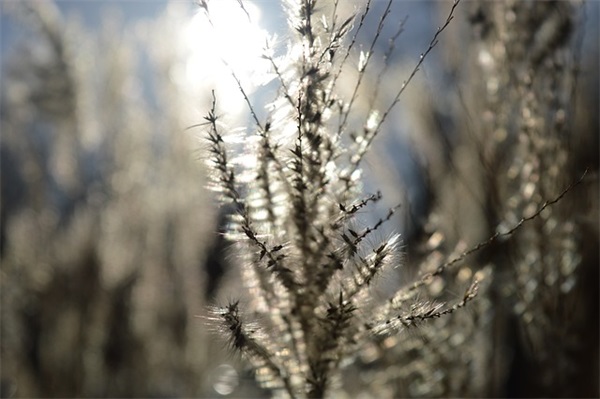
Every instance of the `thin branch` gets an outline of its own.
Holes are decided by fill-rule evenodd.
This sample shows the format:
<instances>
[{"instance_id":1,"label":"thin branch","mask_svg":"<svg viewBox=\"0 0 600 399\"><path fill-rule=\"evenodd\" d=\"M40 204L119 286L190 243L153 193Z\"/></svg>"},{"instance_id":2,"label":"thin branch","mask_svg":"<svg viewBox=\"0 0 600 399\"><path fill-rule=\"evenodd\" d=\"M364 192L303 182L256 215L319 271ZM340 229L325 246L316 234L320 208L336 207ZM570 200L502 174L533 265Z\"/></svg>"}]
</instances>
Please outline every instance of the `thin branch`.
<instances>
[{"instance_id":1,"label":"thin branch","mask_svg":"<svg viewBox=\"0 0 600 399\"><path fill-rule=\"evenodd\" d=\"M365 9L361 16L357 29L356 29L351 41L347 48L338 70L333 77L329 88L329 92L332 93L339 77L341 74L344 66L357 40L358 35L362 29L366 17L370 11L370 8L372 0L368 0L365 6Z\"/></svg>"},{"instance_id":2,"label":"thin branch","mask_svg":"<svg viewBox=\"0 0 600 399\"><path fill-rule=\"evenodd\" d=\"M376 33L372 41L366 56L366 59L362 65L359 65L359 75L349 102L344 112L344 114L337 133L341 134L345 129L349 115L350 114L358 94L358 91L362 83L362 81L365 75L365 71L369 64L380 36L391 8L392 0L389 0L383 13L379 21Z\"/></svg>"},{"instance_id":3,"label":"thin branch","mask_svg":"<svg viewBox=\"0 0 600 399\"><path fill-rule=\"evenodd\" d=\"M443 25L438 28L429 45L425 52L421 54L419 60L411 72L409 76L402 84L395 97L387 109L383 114L372 131L363 138L367 141L361 148L358 154L355 154L351 169L348 175L350 176L358 167L361 161L365 155L373 140L377 135L388 116L398 103L401 96L410 82L419 70L421 65L429 54L435 47L438 43L438 39L440 35L448 26L454 17L454 12L461 0L454 0L453 4L447 17Z\"/></svg>"},{"instance_id":4,"label":"thin branch","mask_svg":"<svg viewBox=\"0 0 600 399\"><path fill-rule=\"evenodd\" d=\"M570 191L575 187L580 184L588 173L588 169L586 169L580 178L562 191L558 196L551 200L547 201L534 213L527 217L522 217L521 220L506 232L497 232L486 240L479 243L461 254L457 257L438 266L434 272L427 273L419 280L408 287L408 292L413 291L427 284L432 278L441 274L445 271L464 259L468 256L490 245L500 238L511 236L526 223L535 219L548 207L558 202ZM396 302L395 298L390 302Z\"/></svg>"},{"instance_id":5,"label":"thin branch","mask_svg":"<svg viewBox=\"0 0 600 399\"><path fill-rule=\"evenodd\" d=\"M400 23L396 32L388 41L388 48L383 56L384 66L377 76L375 84L375 89L371 96L369 110L373 110L375 102L379 95L379 91L381 87L382 78L386 75L390 65L389 60L395 48L395 43L399 36L403 33L405 25L408 19L407 15Z\"/></svg>"}]
</instances>

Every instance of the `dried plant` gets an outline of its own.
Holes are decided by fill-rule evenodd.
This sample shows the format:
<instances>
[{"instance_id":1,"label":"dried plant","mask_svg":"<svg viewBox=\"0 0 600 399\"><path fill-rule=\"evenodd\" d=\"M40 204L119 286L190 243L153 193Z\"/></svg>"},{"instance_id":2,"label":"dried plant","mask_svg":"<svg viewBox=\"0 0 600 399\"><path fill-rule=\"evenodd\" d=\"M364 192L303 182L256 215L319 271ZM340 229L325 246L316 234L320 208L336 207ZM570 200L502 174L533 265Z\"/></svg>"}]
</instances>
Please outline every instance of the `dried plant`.
<instances>
[{"instance_id":1,"label":"dried plant","mask_svg":"<svg viewBox=\"0 0 600 399\"><path fill-rule=\"evenodd\" d=\"M224 290L233 300L205 311L219 338L244 359L264 392L225 362L198 315L220 287L204 273L203 262L227 261L221 254L205 259L212 222L203 171L185 130L194 114L189 111L198 101L172 84L183 62L175 41L182 24L173 7L158 22L139 25L122 35L114 18L98 38L61 17L51 2L3 2L0 7L20 9L32 34L3 60L0 143L2 176L0 243L2 316L0 397L172 396L209 397L216 395L302 397L455 397L598 396L598 279L597 100L586 100L580 87L593 91L599 74L578 58L593 58L577 48L581 36L577 2L440 2L428 7L441 10L441 25L406 71L397 65L407 20L396 16L406 2L367 0L352 12L352 1L285 0L290 32L287 42L269 38L263 56L273 78L258 96L234 63L223 63L247 107L249 123L238 120L226 92L207 93L208 114L195 129L203 131L212 187L230 216L221 228L236 257ZM395 150L404 119L423 120L411 130L410 156L420 161L427 191L423 205L409 202L397 180L385 180L399 168L385 150ZM451 87L433 84L431 56L440 55ZM154 78L149 99L136 62L142 60ZM199 5L210 21L217 0L201 0ZM249 2L237 0L244 18L254 18ZM262 108L261 100L275 86L274 101ZM408 215L414 226L396 226L400 217ZM373 182L385 192L370 192Z\"/></svg>"},{"instance_id":2,"label":"dried plant","mask_svg":"<svg viewBox=\"0 0 600 399\"><path fill-rule=\"evenodd\" d=\"M227 235L236 245L242 267L242 278L249 291L250 302L245 310L237 299L222 307L214 307L211 317L234 350L243 354L251 364L261 385L279 395L291 397L331 397L341 386L342 369L360 355L390 345L390 336L461 309L477 296L480 277L492 274L488 268L473 274L467 267L457 280L464 293L451 301L443 300L443 291L422 298L424 289L429 289L468 256L490 246L499 239L511 236L526 223L536 219L570 190L570 186L552 200L542 204L504 231L499 231L470 249L457 247L457 252L446 256L436 253L420 266L420 278L405 283L383 301L377 301L377 281L384 272L402 265L398 256L399 236L394 235L377 243L376 237L381 226L392 218L395 208L371 225L362 226L359 216L382 198L380 193L365 196L361 194L361 164L372 143L421 65L453 18L458 2L452 4L445 20L404 82L398 86L390 104L380 112L372 106L366 113L355 104L371 66L373 47L379 41L393 2L387 2L369 50L360 52L356 77L346 98L339 87L347 72L357 38L372 8L369 0L357 14L341 19L337 1L329 8L313 0L286 2L290 30L294 33L283 56L277 58L269 44L265 56L279 85L277 100L267 106L270 115L263 121L234 69L231 74L246 102L254 125L247 129L230 129L220 114L216 94L204 123L194 126L205 128L208 141L209 166L212 170L213 186L222 202L234 210ZM414 350L426 357L428 349L442 348L444 343L435 337L435 344ZM235 142L244 142L240 157L232 154ZM400 373L406 373L410 368L399 364ZM363 122L355 128L358 115L363 115ZM397 34L392 37L389 48L393 49ZM383 82L377 78L375 93Z\"/></svg>"}]
</instances>

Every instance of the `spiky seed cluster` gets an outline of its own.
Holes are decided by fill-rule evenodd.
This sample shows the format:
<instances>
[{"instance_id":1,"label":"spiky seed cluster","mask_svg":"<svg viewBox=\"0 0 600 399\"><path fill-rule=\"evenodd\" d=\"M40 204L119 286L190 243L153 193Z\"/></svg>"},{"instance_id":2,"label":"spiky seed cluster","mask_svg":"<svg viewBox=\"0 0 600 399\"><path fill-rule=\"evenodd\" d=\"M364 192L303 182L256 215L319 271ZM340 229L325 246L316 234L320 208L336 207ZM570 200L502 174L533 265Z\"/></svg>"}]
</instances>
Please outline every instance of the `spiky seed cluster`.
<instances>
[{"instance_id":1,"label":"spiky seed cluster","mask_svg":"<svg viewBox=\"0 0 600 399\"><path fill-rule=\"evenodd\" d=\"M280 95L271 107L273 114L267 123L260 121L239 79L233 74L254 118L256 139L244 155L257 154L250 166L239 172L230 158L225 143L227 134L217 115L216 98L206 118L207 135L214 182L224 202L233 204L235 209L230 236L238 243L245 262L244 275L254 297L253 310L268 322L261 329L270 339L260 338L245 328L236 301L215 312L233 348L245 354L264 378L260 382L293 397L324 397L339 375L341 361L355 354L375 334L392 332L377 326L395 324L406 327L451 313L467 304L476 294L476 283L468 289L462 301L450 307L440 303L415 303L408 313L396 306L376 305L369 300L369 289L381 271L397 264L397 235L373 246L373 234L394 215L394 208L372 225L357 229L359 212L381 199L380 192L360 199L359 170L361 160L383 122L375 110L369 110L363 129L349 135L349 116L370 57L361 65L354 95L350 102L338 97L335 89L342 69L356 40L354 36L349 47L343 48L342 42L352 27L353 16L338 22L335 8L330 20L324 15L318 20L315 0L288 1L290 25L297 36L282 59L267 55L280 84ZM358 34L370 6L368 2L354 35ZM380 21L378 38L391 5L390 1ZM452 18L454 4L440 34ZM435 45L436 35L427 52Z\"/></svg>"}]
</instances>

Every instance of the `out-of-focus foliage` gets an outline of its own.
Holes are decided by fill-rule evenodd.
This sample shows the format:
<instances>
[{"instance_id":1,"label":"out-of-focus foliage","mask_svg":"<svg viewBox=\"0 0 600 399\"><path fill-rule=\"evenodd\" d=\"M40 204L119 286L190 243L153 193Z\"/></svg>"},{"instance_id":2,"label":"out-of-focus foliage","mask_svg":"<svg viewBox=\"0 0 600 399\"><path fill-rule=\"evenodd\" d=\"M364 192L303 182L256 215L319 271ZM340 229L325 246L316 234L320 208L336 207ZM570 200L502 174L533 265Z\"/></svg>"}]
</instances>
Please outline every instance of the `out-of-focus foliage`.
<instances>
[{"instance_id":1,"label":"out-of-focus foliage","mask_svg":"<svg viewBox=\"0 0 600 399\"><path fill-rule=\"evenodd\" d=\"M497 232L504 232L535 211L588 171L582 182L556 204L545 210L535 222L525 225L510 239L496 242L486 248L471 262L478 267L491 268L494 276L486 295L480 295L477 304L487 311L477 313L471 328L452 328L453 334L468 338L467 351L460 349L450 352L437 348L435 356L424 362L421 375L437 375L441 384L425 384L424 396L525 396L566 397L598 395L598 295L598 116L596 111L598 98L597 46L582 47L586 18L598 19L581 2L473 2L465 6L463 19L450 42L443 49L451 82L447 96L428 96L409 105L418 126L409 136L427 177L429 206L422 229L407 245L411 260L419 262L432 246L440 250L483 240ZM440 338L442 329L433 332L432 339ZM468 354L476 347L477 357Z\"/></svg>"},{"instance_id":2,"label":"out-of-focus foliage","mask_svg":"<svg viewBox=\"0 0 600 399\"><path fill-rule=\"evenodd\" d=\"M101 32L95 35L64 19L51 2L32 1L3 4L3 11L22 24L25 34L3 58L1 113L2 221L1 235L2 253L2 395L25 397L108 397L197 396L206 394L206 373L209 359L217 361L202 322L194 316L203 312L207 282L205 264L215 221L208 197L204 193L203 173L195 155L196 144L186 135L183 114L185 97L168 79L140 80L140 70L151 70L160 78L177 60L176 46L152 46L164 35L175 35L177 24L168 17L147 24L144 37L135 36L135 30L122 28L117 19L107 20Z\"/></svg>"}]
</instances>

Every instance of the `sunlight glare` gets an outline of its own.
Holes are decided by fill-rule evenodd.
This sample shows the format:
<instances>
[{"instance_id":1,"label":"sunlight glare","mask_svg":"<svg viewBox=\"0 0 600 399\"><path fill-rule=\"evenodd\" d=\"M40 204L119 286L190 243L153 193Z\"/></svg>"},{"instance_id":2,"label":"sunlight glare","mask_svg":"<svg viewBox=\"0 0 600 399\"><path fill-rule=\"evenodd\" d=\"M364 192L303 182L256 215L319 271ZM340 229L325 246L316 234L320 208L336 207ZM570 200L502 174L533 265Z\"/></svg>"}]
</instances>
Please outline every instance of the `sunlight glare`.
<instances>
[{"instance_id":1,"label":"sunlight glare","mask_svg":"<svg viewBox=\"0 0 600 399\"><path fill-rule=\"evenodd\" d=\"M208 13L203 9L199 9L186 28L184 37L190 54L185 67L185 79L189 90L199 93L214 89L224 102L226 97L228 110L244 106L237 85L232 75L232 71L239 78L248 94L254 91L259 85L263 84L268 68L267 62L262 58L267 37L267 32L259 27L260 11L256 5L249 1L243 1L243 9L237 0L208 1Z\"/></svg>"}]
</instances>

